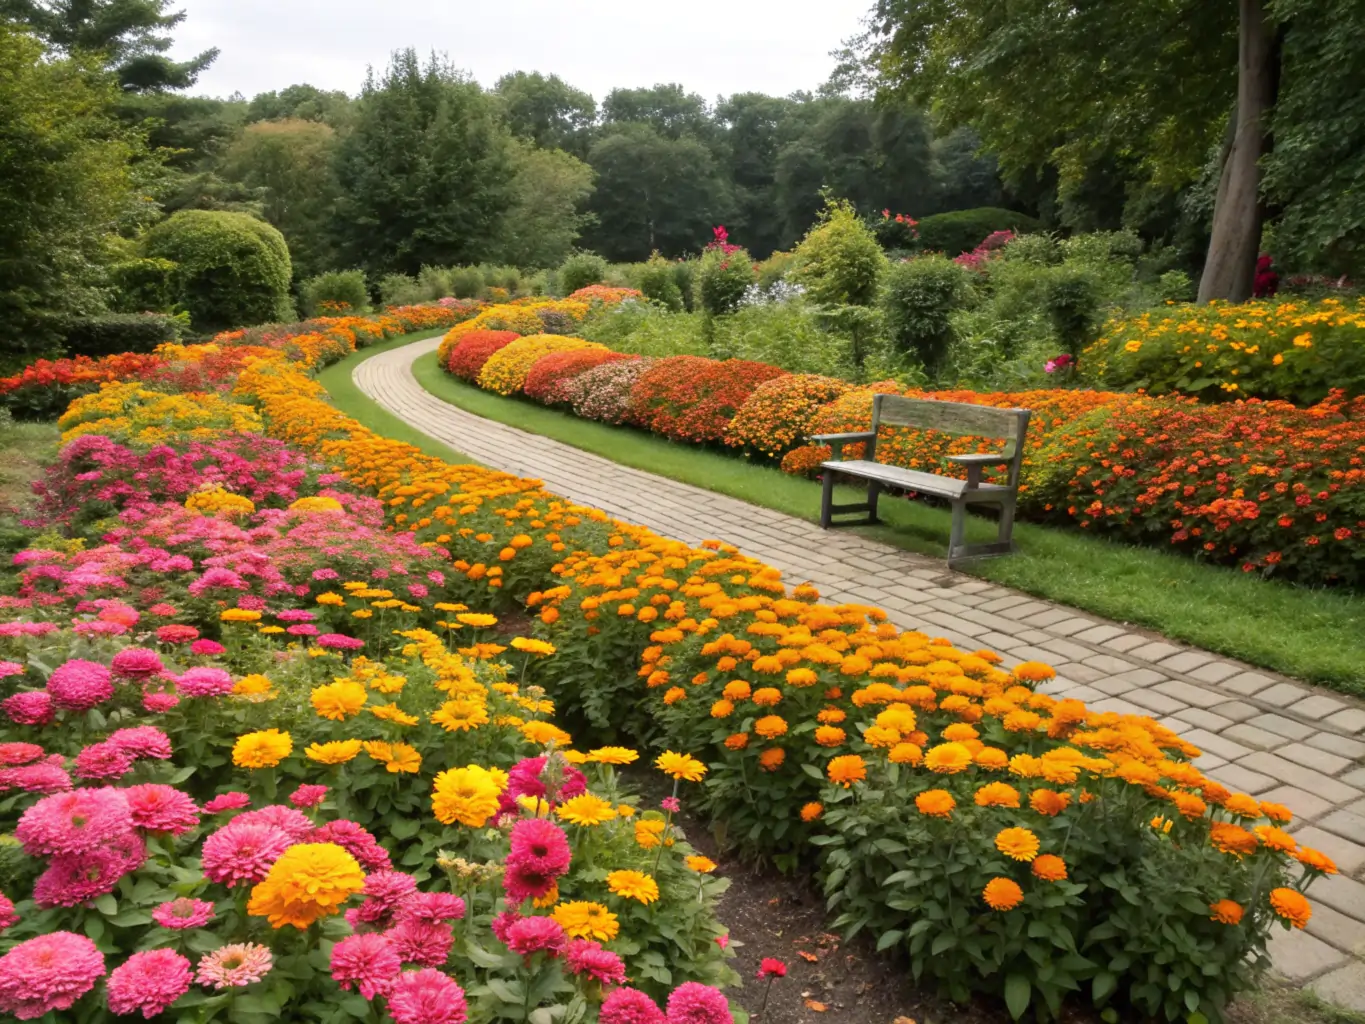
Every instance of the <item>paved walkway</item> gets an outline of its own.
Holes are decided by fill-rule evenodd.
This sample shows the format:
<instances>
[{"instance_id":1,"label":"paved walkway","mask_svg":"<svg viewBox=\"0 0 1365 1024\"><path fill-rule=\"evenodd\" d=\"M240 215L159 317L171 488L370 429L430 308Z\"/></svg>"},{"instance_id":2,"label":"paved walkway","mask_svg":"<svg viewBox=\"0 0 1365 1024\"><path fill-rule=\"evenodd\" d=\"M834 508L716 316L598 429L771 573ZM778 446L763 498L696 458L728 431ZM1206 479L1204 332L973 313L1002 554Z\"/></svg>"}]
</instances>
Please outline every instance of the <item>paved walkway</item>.
<instances>
[{"instance_id":1,"label":"paved walkway","mask_svg":"<svg viewBox=\"0 0 1365 1024\"><path fill-rule=\"evenodd\" d=\"M1198 766L1229 787L1292 807L1297 838L1335 858L1342 874L1316 883L1310 893L1315 909L1306 932L1277 932L1272 948L1278 971L1330 1000L1365 1010L1365 768L1365 705L1158 636L948 570L943 563L843 531L826 532L809 522L627 467L572 447L464 412L428 394L413 378L410 363L439 344L435 338L380 354L356 366L353 379L363 392L414 427L490 467L542 480L550 490L687 543L721 537L782 570L790 582L814 582L828 600L861 602L885 608L895 624L945 637L968 649L986 647L999 651L1010 664L1037 658L1057 667L1058 678L1048 692L1082 699L1096 709L1153 715L1204 751Z\"/></svg>"}]
</instances>

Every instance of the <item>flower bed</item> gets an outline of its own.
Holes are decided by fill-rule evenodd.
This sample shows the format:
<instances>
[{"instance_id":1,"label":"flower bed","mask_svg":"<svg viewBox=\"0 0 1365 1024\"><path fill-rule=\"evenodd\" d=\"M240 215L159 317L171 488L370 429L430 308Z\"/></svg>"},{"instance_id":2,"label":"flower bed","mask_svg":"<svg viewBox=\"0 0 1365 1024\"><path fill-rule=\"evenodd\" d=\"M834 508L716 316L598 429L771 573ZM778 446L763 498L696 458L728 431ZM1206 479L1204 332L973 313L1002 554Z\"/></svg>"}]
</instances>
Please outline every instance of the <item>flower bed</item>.
<instances>
[{"instance_id":1,"label":"flower bed","mask_svg":"<svg viewBox=\"0 0 1365 1024\"><path fill-rule=\"evenodd\" d=\"M463 334L455 344L450 347L442 361L442 366L448 372L466 381L475 382L488 359L495 353L521 336L513 331L472 330Z\"/></svg>"},{"instance_id":2,"label":"flower bed","mask_svg":"<svg viewBox=\"0 0 1365 1024\"><path fill-rule=\"evenodd\" d=\"M438 460L368 431L327 404L299 361L278 350L243 367L233 391L288 450L258 474L218 479L179 502L128 503L94 548L52 546L21 555L17 589L0 606L0 647L7 820L30 859L6 877L0 1007L20 1013L205 1007L232 998L232 1012L337 1022L385 1009L396 1024L427 1020L416 1007L443 1006L444 1020L526 1019L527 1006L611 1024L644 1019L720 1024L731 1016L716 985L733 981L713 907L725 882L687 848L672 821L676 798L697 802L722 826L728 845L790 865L815 862L841 929L872 931L950 993L994 992L1017 1014L1055 1015L1064 999L1180 1020L1197 1011L1210 1019L1255 976L1271 927L1303 926L1312 912L1301 890L1335 866L1282 831L1290 812L1225 790L1188 763L1196 750L1151 719L1097 713L1037 692L1052 670L1033 663L1002 671L998 657L890 626L878 608L819 604L818 593L717 541L694 548L564 501L529 480ZM631 803L612 768L638 756L613 740L655 736L675 793L658 812ZM221 483L258 487L301 459L321 461L349 485L311 469L287 507L264 507ZM164 444L198 466L193 445L229 442L172 430ZM579 744L552 717L566 706L601 745ZM497 613L527 609L535 629L498 631Z\"/></svg>"},{"instance_id":3,"label":"flower bed","mask_svg":"<svg viewBox=\"0 0 1365 1024\"><path fill-rule=\"evenodd\" d=\"M725 439L728 445L749 449L769 458L780 459L789 451L803 444L807 436L813 432L812 423L820 410L852 390L852 386L838 379L809 374L788 374L760 384L744 402L727 425Z\"/></svg>"},{"instance_id":4,"label":"flower bed","mask_svg":"<svg viewBox=\"0 0 1365 1024\"><path fill-rule=\"evenodd\" d=\"M521 392L529 374L538 362L552 354L579 351L608 352L603 346L577 338L550 334L541 334L520 338L499 349L491 355L480 372L477 382L481 388L505 395Z\"/></svg>"},{"instance_id":5,"label":"flower bed","mask_svg":"<svg viewBox=\"0 0 1365 1024\"><path fill-rule=\"evenodd\" d=\"M740 408L761 383L786 375L786 371L766 364L734 359L720 361L694 356L674 356L660 360L640 377L632 392L632 412L635 419L653 431L671 439L696 443L715 443L723 440L728 426Z\"/></svg>"},{"instance_id":6,"label":"flower bed","mask_svg":"<svg viewBox=\"0 0 1365 1024\"><path fill-rule=\"evenodd\" d=\"M574 378L598 366L630 359L630 356L598 348L555 352L541 358L533 364L527 375L523 390L527 397L544 404L561 404L569 401L567 387Z\"/></svg>"}]
</instances>

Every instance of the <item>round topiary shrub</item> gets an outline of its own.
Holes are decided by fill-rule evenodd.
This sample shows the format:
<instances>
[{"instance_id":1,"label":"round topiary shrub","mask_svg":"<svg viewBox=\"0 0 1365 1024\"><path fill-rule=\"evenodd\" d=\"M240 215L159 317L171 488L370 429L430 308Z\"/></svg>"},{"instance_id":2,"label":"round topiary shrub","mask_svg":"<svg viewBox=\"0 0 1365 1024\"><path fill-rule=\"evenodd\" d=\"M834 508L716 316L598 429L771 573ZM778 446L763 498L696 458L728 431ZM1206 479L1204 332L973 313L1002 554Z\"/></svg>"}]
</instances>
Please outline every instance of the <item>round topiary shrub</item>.
<instances>
[{"instance_id":1,"label":"round topiary shrub","mask_svg":"<svg viewBox=\"0 0 1365 1024\"><path fill-rule=\"evenodd\" d=\"M209 331L293 319L293 311L289 293L292 270L288 248L282 235L274 227L247 214L222 211L183 210L151 228L141 241L145 257L171 260L179 266L175 276L176 302L188 310L196 330Z\"/></svg>"},{"instance_id":2,"label":"round topiary shrub","mask_svg":"<svg viewBox=\"0 0 1365 1024\"><path fill-rule=\"evenodd\" d=\"M492 355L522 336L512 331L476 330L463 335L449 351L442 365L451 374L472 383L476 381L485 364Z\"/></svg>"},{"instance_id":3,"label":"round topiary shrub","mask_svg":"<svg viewBox=\"0 0 1365 1024\"><path fill-rule=\"evenodd\" d=\"M538 361L551 353L585 349L607 351L604 346L579 338L543 334L520 338L495 352L484 365L477 379L478 387L504 395L509 395L522 390L528 374Z\"/></svg>"},{"instance_id":4,"label":"round topiary shrub","mask_svg":"<svg viewBox=\"0 0 1365 1024\"><path fill-rule=\"evenodd\" d=\"M1010 231L1019 234L1041 231L1041 223L1028 215L1000 208L984 207L938 214L924 218L918 224L921 250L940 251L951 258L974 249L988 236L997 232Z\"/></svg>"},{"instance_id":5,"label":"round topiary shrub","mask_svg":"<svg viewBox=\"0 0 1365 1024\"><path fill-rule=\"evenodd\" d=\"M602 257L590 252L579 252L568 257L558 270L558 281L561 291L567 295L593 284L599 284L605 279L607 272L607 263Z\"/></svg>"},{"instance_id":6,"label":"round topiary shrub","mask_svg":"<svg viewBox=\"0 0 1365 1024\"><path fill-rule=\"evenodd\" d=\"M523 390L526 396L547 405L568 402L566 386L579 375L602 364L627 360L632 357L619 353L595 349L579 349L552 353L542 358L532 366L527 375Z\"/></svg>"},{"instance_id":7,"label":"round topiary shrub","mask_svg":"<svg viewBox=\"0 0 1365 1024\"><path fill-rule=\"evenodd\" d=\"M838 379L812 374L791 374L773 379L760 385L740 408L730 424L725 437L726 444L750 449L772 458L779 458L789 450L803 443L812 420L821 408L851 390L852 385Z\"/></svg>"},{"instance_id":8,"label":"round topiary shrub","mask_svg":"<svg viewBox=\"0 0 1365 1024\"><path fill-rule=\"evenodd\" d=\"M576 416L615 425L634 424L632 394L635 383L657 362L652 358L631 357L625 360L605 363L574 377L565 384L564 391Z\"/></svg>"},{"instance_id":9,"label":"round topiary shrub","mask_svg":"<svg viewBox=\"0 0 1365 1024\"><path fill-rule=\"evenodd\" d=\"M300 287L300 304L304 315L309 317L322 316L357 315L367 313L369 306L369 294L363 271L354 269L343 271L329 271L305 280Z\"/></svg>"},{"instance_id":10,"label":"round topiary shrub","mask_svg":"<svg viewBox=\"0 0 1365 1024\"><path fill-rule=\"evenodd\" d=\"M633 414L640 423L655 432L675 440L697 443L715 443L724 439L727 428L739 409L760 384L788 373L780 368L762 363L734 359L719 361L704 357L683 355L662 359L640 378L632 392Z\"/></svg>"}]
</instances>

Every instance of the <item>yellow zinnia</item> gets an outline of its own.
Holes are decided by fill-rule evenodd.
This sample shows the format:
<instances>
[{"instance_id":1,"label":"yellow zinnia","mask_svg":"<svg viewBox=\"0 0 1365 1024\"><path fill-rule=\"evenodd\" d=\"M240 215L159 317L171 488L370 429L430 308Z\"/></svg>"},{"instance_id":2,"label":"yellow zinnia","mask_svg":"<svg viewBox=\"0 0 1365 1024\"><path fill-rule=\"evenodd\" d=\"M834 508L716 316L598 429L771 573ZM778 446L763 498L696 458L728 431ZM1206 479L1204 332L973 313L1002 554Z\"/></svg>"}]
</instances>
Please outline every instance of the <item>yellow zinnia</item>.
<instances>
[{"instance_id":1,"label":"yellow zinnia","mask_svg":"<svg viewBox=\"0 0 1365 1024\"><path fill-rule=\"evenodd\" d=\"M635 762L640 757L637 752L624 747L614 746L609 746L590 750L587 756L589 761L610 765L626 765Z\"/></svg>"},{"instance_id":2,"label":"yellow zinnia","mask_svg":"<svg viewBox=\"0 0 1365 1024\"><path fill-rule=\"evenodd\" d=\"M683 780L691 782L700 781L707 771L707 767L700 761L690 755L670 751L666 751L656 759L655 765L663 772L676 780Z\"/></svg>"},{"instance_id":3,"label":"yellow zinnia","mask_svg":"<svg viewBox=\"0 0 1365 1024\"><path fill-rule=\"evenodd\" d=\"M609 889L615 894L647 905L659 899L659 888L653 877L645 873L632 870L618 870L608 874L606 880Z\"/></svg>"},{"instance_id":4,"label":"yellow zinnia","mask_svg":"<svg viewBox=\"0 0 1365 1024\"><path fill-rule=\"evenodd\" d=\"M493 775L480 766L471 765L464 768L449 769L437 775L433 783L432 804L435 817L444 824L449 825L457 823L471 827L482 827L498 810L501 788Z\"/></svg>"},{"instance_id":5,"label":"yellow zinnia","mask_svg":"<svg viewBox=\"0 0 1365 1024\"><path fill-rule=\"evenodd\" d=\"M367 700L367 692L364 686L349 679L338 679L332 683L312 689L311 698L312 706L320 717L336 721L343 721L359 713Z\"/></svg>"},{"instance_id":6,"label":"yellow zinnia","mask_svg":"<svg viewBox=\"0 0 1365 1024\"><path fill-rule=\"evenodd\" d=\"M596 826L616 817L616 811L613 804L590 793L583 793L560 804L555 810L556 817L573 824L583 826Z\"/></svg>"},{"instance_id":7,"label":"yellow zinnia","mask_svg":"<svg viewBox=\"0 0 1365 1024\"><path fill-rule=\"evenodd\" d=\"M291 753L293 748L292 739L289 733L272 728L267 730L250 733L238 737L233 748L233 763L239 767L254 769L276 766Z\"/></svg>"},{"instance_id":8,"label":"yellow zinnia","mask_svg":"<svg viewBox=\"0 0 1365 1024\"><path fill-rule=\"evenodd\" d=\"M557 905L551 915L570 938L589 939L601 942L608 942L616 938L620 931L618 918L600 903L581 901L571 901Z\"/></svg>"},{"instance_id":9,"label":"yellow zinnia","mask_svg":"<svg viewBox=\"0 0 1365 1024\"><path fill-rule=\"evenodd\" d=\"M364 888L365 876L359 864L347 850L333 843L302 843L290 847L275 862L264 880L253 888L247 910L250 915L266 917L275 929L288 924L304 930L320 918L338 913L347 899Z\"/></svg>"},{"instance_id":10,"label":"yellow zinnia","mask_svg":"<svg viewBox=\"0 0 1365 1024\"><path fill-rule=\"evenodd\" d=\"M361 752L362 746L361 741L354 740L332 741L324 743L314 743L305 748L305 755L310 759L322 764L334 765L348 762L353 759Z\"/></svg>"}]
</instances>

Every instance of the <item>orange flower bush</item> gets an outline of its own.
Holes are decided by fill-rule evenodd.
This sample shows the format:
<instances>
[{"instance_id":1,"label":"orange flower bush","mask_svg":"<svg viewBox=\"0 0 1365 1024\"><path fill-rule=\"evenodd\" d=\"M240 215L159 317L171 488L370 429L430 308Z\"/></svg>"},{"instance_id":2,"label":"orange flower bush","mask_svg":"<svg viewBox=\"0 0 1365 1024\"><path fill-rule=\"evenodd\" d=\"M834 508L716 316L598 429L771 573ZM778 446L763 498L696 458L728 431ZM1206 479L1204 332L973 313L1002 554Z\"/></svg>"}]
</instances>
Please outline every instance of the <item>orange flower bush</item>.
<instances>
[{"instance_id":1,"label":"orange flower bush","mask_svg":"<svg viewBox=\"0 0 1365 1024\"><path fill-rule=\"evenodd\" d=\"M1104 387L1114 389L1143 389L1152 394L1184 393L1208 400L1243 398L1277 399L1308 406L1324 400L1332 390L1342 390L1348 398L1365 394L1365 300L1346 301L1331 298L1318 301L1257 301L1240 304L1174 305L1164 315L1151 313L1106 324L1101 338L1085 350L1079 364L1083 375Z\"/></svg>"},{"instance_id":2,"label":"orange flower bush","mask_svg":"<svg viewBox=\"0 0 1365 1024\"><path fill-rule=\"evenodd\" d=\"M613 305L629 299L643 299L642 293L638 289L613 287L600 284L583 287L573 292L567 297L569 301L595 302L605 305Z\"/></svg>"},{"instance_id":3,"label":"orange flower bush","mask_svg":"<svg viewBox=\"0 0 1365 1024\"><path fill-rule=\"evenodd\" d=\"M480 372L477 381L480 387L506 396L521 391L533 366L548 354L579 350L607 352L604 346L577 338L546 334L538 334L518 339L499 349L488 358Z\"/></svg>"},{"instance_id":4,"label":"orange flower bush","mask_svg":"<svg viewBox=\"0 0 1365 1024\"><path fill-rule=\"evenodd\" d=\"M821 408L850 391L853 387L842 380L811 374L790 374L761 383L743 404L729 424L725 437L726 444L749 449L771 458L778 459L791 449L803 443L812 421Z\"/></svg>"},{"instance_id":5,"label":"orange flower bush","mask_svg":"<svg viewBox=\"0 0 1365 1024\"><path fill-rule=\"evenodd\" d=\"M720 361L694 356L674 356L659 360L639 378L632 392L632 410L635 418L654 432L675 440L697 443L722 442L727 428L739 409L759 385L774 378L786 376L786 371L766 364L735 359Z\"/></svg>"},{"instance_id":6,"label":"orange flower bush","mask_svg":"<svg viewBox=\"0 0 1365 1024\"><path fill-rule=\"evenodd\" d=\"M630 356L600 349L581 349L551 353L537 361L528 373L523 391L528 397L544 404L557 404L569 401L569 388L574 378L598 366L630 359Z\"/></svg>"},{"instance_id":7,"label":"orange flower bush","mask_svg":"<svg viewBox=\"0 0 1365 1024\"><path fill-rule=\"evenodd\" d=\"M472 330L463 333L441 358L441 364L446 371L466 381L475 382L488 359L495 353L521 336L515 332L502 330Z\"/></svg>"}]
</instances>

